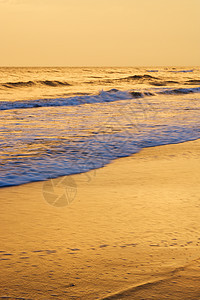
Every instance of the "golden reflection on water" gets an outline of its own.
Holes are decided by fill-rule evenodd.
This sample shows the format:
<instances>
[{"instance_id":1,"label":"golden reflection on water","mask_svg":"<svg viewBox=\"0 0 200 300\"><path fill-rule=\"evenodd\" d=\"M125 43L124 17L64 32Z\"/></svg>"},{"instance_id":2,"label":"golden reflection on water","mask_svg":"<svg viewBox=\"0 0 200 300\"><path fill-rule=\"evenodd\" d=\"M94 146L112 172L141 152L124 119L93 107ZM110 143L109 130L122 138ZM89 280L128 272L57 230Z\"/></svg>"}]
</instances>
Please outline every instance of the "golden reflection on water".
<instances>
[{"instance_id":1,"label":"golden reflection on water","mask_svg":"<svg viewBox=\"0 0 200 300\"><path fill-rule=\"evenodd\" d=\"M158 73L145 76L139 74L147 72L145 68L119 68L117 72L111 69L91 69L86 70L78 68L72 73L66 68L57 72L45 69L41 76L41 69L30 69L29 75L23 78L25 70L18 72L14 68L14 77L8 72L10 77L6 79L6 73L0 83L6 80L15 81L34 80L64 80L72 83L76 82L77 86L67 86L59 88L59 94L65 93L65 88L70 93L83 92L87 91L87 94L110 87L116 91L119 87L126 90L133 88L133 98L121 101L117 98L112 102L95 103L96 99L92 94L89 99L91 103L79 105L73 98L70 106L59 106L63 102L56 103L56 99L52 99L57 106L9 109L0 111L0 160L1 168L0 186L8 179L10 184L23 177L23 182L46 179L50 175L58 176L64 174L71 174L75 167L77 173L87 169L90 161L92 166L97 162L95 166L99 167L113 159L125 155L129 155L137 151L142 147L163 143L163 141L167 143L197 137L199 130L199 116L200 102L198 93L170 95L156 94L152 95L155 90L155 86L150 86L153 77L165 76L165 80L170 78L182 82L198 78L199 71L195 68L192 74L184 73L180 75L160 69ZM21 97L26 99L25 105L39 93L41 97L44 91L51 98L57 95L58 87L49 87L42 86L33 88L33 94L30 87L14 88L10 94L8 90L0 89L1 103L6 99L12 99L11 103L18 104ZM169 86L162 87L162 91L174 87L174 83ZM89 76L94 84L88 84ZM178 88L186 88L187 86L180 84ZM131 80L122 80L132 75ZM139 97L142 90L144 97ZM43 103L49 103L47 98ZM106 86L101 82L107 81ZM83 95L80 102L85 99ZM137 81L132 84L136 77ZM62 73L65 77L61 79Z\"/></svg>"},{"instance_id":2,"label":"golden reflection on water","mask_svg":"<svg viewBox=\"0 0 200 300\"><path fill-rule=\"evenodd\" d=\"M176 96L172 97L167 101L163 95L163 101L161 96L159 100L158 97L152 97L146 101L146 105L141 106L139 101L124 101L120 103L101 104L76 106L40 108L20 110L20 114L10 110L1 112L3 116L0 120L1 134L0 132L1 143L0 158L8 160L16 156L19 158L30 157L37 157L43 155L49 155L61 151L66 151L62 148L62 144L66 149L67 145L75 149L75 142L83 140L86 138L95 138L96 135L108 135L119 134L132 136L142 134L150 127L168 125L173 121L179 124L187 122L193 124L199 117L199 112L196 108L200 108L199 103L193 94L193 101L191 104L191 99L185 96L177 98ZM194 109L192 120L191 118L191 110Z\"/></svg>"}]
</instances>

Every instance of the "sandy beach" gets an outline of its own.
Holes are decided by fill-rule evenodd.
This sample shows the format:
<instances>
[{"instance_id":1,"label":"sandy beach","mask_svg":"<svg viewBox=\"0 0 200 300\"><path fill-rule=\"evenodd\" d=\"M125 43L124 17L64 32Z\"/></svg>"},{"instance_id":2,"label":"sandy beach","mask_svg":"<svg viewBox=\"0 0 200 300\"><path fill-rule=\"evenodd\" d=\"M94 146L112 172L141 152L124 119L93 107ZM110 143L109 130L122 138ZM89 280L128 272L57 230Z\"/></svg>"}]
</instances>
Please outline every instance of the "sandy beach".
<instances>
[{"instance_id":1,"label":"sandy beach","mask_svg":"<svg viewBox=\"0 0 200 300\"><path fill-rule=\"evenodd\" d=\"M1 267L0 272L0 299L152 299L200 299L199 277L200 263L200 179L199 175L200 157L200 140L178 144L147 148L136 154L129 157L119 159L104 167L87 173L53 180L54 191L50 181L32 183L14 187L1 188L0 193L1 208L0 213L0 229L1 233L0 252Z\"/></svg>"},{"instance_id":2,"label":"sandy beach","mask_svg":"<svg viewBox=\"0 0 200 300\"><path fill-rule=\"evenodd\" d=\"M107 300L111 299L146 300L200 300L200 62L199 58L200 0L147 1L115 0L64 0L0 0L1 45L0 58L0 300Z\"/></svg>"}]
</instances>

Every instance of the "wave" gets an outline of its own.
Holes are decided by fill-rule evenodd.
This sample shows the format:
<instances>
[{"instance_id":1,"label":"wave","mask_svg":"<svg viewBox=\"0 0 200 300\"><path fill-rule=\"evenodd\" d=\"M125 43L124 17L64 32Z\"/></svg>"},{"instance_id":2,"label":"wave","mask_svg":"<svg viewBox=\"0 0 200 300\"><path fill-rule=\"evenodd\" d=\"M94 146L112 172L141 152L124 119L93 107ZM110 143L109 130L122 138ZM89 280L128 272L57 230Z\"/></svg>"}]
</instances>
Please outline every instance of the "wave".
<instances>
[{"instance_id":1,"label":"wave","mask_svg":"<svg viewBox=\"0 0 200 300\"><path fill-rule=\"evenodd\" d=\"M135 75L122 78L116 80L120 81L136 82L138 84L142 83L142 84L146 83L153 86L164 86L174 84L179 84L179 82L178 81L170 80L163 80L163 78L161 78L153 76L146 74L142 75Z\"/></svg>"},{"instance_id":2,"label":"wave","mask_svg":"<svg viewBox=\"0 0 200 300\"><path fill-rule=\"evenodd\" d=\"M200 85L200 79L191 79L193 80L189 80L185 82L185 84L198 85Z\"/></svg>"},{"instance_id":3,"label":"wave","mask_svg":"<svg viewBox=\"0 0 200 300\"><path fill-rule=\"evenodd\" d=\"M150 82L154 80L160 80L158 79L160 78L156 77L146 74L142 75L133 75L125 77L109 79L103 79L99 81L98 83L103 84L113 84L117 82L129 82L134 83L134 82L138 84L139 83ZM96 84L97 82L98 81L86 81L83 83L90 84Z\"/></svg>"},{"instance_id":4,"label":"wave","mask_svg":"<svg viewBox=\"0 0 200 300\"><path fill-rule=\"evenodd\" d=\"M128 92L131 94L133 98L141 98L145 96L151 96L156 95L150 92L144 92L132 91Z\"/></svg>"},{"instance_id":5,"label":"wave","mask_svg":"<svg viewBox=\"0 0 200 300\"><path fill-rule=\"evenodd\" d=\"M195 93L199 93L200 91L200 87L196 87L198 88L184 88L172 89L168 89L158 92L161 94L186 94Z\"/></svg>"},{"instance_id":6,"label":"wave","mask_svg":"<svg viewBox=\"0 0 200 300\"><path fill-rule=\"evenodd\" d=\"M165 124L153 127L142 122L137 124L132 120L129 124L130 127L141 127L141 131L136 130L135 134L122 126L119 133L115 130L111 131L107 131L108 127L104 125L98 131L92 132L90 136L86 137L77 134L76 138L72 138L71 142L67 139L62 140L58 137L45 135L50 131L37 131L36 135L25 137L13 136L15 144L20 146L14 146L15 154L11 155L9 150L5 152L8 158L1 166L0 187L12 186L55 178L68 175L77 174L100 168L108 164L113 160L122 157L126 157L138 152L144 148L172 144L182 143L182 142L195 140L200 138L200 134L198 130L198 126L193 129L189 124L181 125ZM37 155L31 153L29 146L32 144L37 148ZM24 153L21 153L20 142L28 150ZM119 120L114 118L111 122L117 122L120 126Z\"/></svg>"},{"instance_id":7,"label":"wave","mask_svg":"<svg viewBox=\"0 0 200 300\"><path fill-rule=\"evenodd\" d=\"M67 86L71 85L69 83L64 81L50 80L46 80L42 81L32 81L20 82L22 81L15 82L11 82L1 83L0 86L1 86L5 88L18 88L29 87L42 85L54 87L61 86Z\"/></svg>"},{"instance_id":8,"label":"wave","mask_svg":"<svg viewBox=\"0 0 200 300\"><path fill-rule=\"evenodd\" d=\"M160 72L157 70L147 70L147 72Z\"/></svg>"},{"instance_id":9,"label":"wave","mask_svg":"<svg viewBox=\"0 0 200 300\"><path fill-rule=\"evenodd\" d=\"M180 84L189 85L200 85L200 79L191 79L184 82L175 80L166 80L163 78L161 78L146 74L142 75L134 75L113 80L116 81L134 82L138 84L142 83L142 84L146 83L153 86L163 86ZM170 71L173 72L190 72L194 70L185 70L183 71ZM156 72L156 70L150 70L147 72ZM107 82L111 82L109 79Z\"/></svg>"},{"instance_id":10,"label":"wave","mask_svg":"<svg viewBox=\"0 0 200 300\"><path fill-rule=\"evenodd\" d=\"M142 84L146 83L153 86L165 86L175 84L179 84L180 82L172 80L164 80L160 78L146 74L142 75L134 75L117 79L110 79L99 81L102 83L106 83L111 84L117 81L117 82L121 81L122 82L132 82L138 84ZM24 81L12 82L0 83L0 87L3 88L9 89L16 88L24 88L42 86L54 87L58 87L71 86L71 84L65 81L51 80L40 80L36 81ZM191 79L182 84L189 85L200 85L200 79ZM92 84L96 84L98 82L94 81L89 81L84 83Z\"/></svg>"},{"instance_id":11,"label":"wave","mask_svg":"<svg viewBox=\"0 0 200 300\"><path fill-rule=\"evenodd\" d=\"M191 70L171 70L168 72L179 73L190 73L194 71L193 69Z\"/></svg>"},{"instance_id":12,"label":"wave","mask_svg":"<svg viewBox=\"0 0 200 300\"><path fill-rule=\"evenodd\" d=\"M25 101L24 100L20 101L0 101L0 110L23 109L29 108L44 107L70 106L74 106L86 104L102 103L111 102L141 98L163 94L181 94L200 93L200 87L196 88L189 88L167 89L158 89L153 92L145 91L147 90L141 91L132 90L126 91L121 91L117 89L113 89L106 91L102 90L99 94L93 95L86 95L63 98L42 99Z\"/></svg>"},{"instance_id":13,"label":"wave","mask_svg":"<svg viewBox=\"0 0 200 300\"><path fill-rule=\"evenodd\" d=\"M7 101L1 101L0 104L0 110L21 109L39 107L61 106L75 106L84 104L99 103L112 102L122 100L126 100L131 99L135 96L133 95L127 91L120 91L116 89L112 89L108 91L101 91L99 94L95 95L90 95L78 96L63 98L46 99L42 99L26 101L13 101L15 102ZM137 97L136 95L135 98Z\"/></svg>"},{"instance_id":14,"label":"wave","mask_svg":"<svg viewBox=\"0 0 200 300\"><path fill-rule=\"evenodd\" d=\"M160 81L150 82L151 85L156 86L164 86L174 84L179 84L179 82L170 80L165 80L167 81Z\"/></svg>"},{"instance_id":15,"label":"wave","mask_svg":"<svg viewBox=\"0 0 200 300\"><path fill-rule=\"evenodd\" d=\"M147 80L158 79L160 78L156 77L146 74L142 75L134 75L118 79L118 80L123 81L123 80L127 81L138 80Z\"/></svg>"},{"instance_id":16,"label":"wave","mask_svg":"<svg viewBox=\"0 0 200 300\"><path fill-rule=\"evenodd\" d=\"M125 77L109 79L103 79L98 81L92 81L92 80L83 82L86 84L96 84L98 83L102 85L105 84L114 84L120 82L124 83L139 84L147 84L153 86L161 86L180 85L200 85L200 79L192 79L185 81L182 80L178 81L176 77L176 80L157 76L158 77L147 74L142 74L144 75L133 75ZM157 72L157 70L148 70L148 72ZM178 71L173 71L176 72L180 72ZM179 71L182 72L184 71Z\"/></svg>"}]
</instances>

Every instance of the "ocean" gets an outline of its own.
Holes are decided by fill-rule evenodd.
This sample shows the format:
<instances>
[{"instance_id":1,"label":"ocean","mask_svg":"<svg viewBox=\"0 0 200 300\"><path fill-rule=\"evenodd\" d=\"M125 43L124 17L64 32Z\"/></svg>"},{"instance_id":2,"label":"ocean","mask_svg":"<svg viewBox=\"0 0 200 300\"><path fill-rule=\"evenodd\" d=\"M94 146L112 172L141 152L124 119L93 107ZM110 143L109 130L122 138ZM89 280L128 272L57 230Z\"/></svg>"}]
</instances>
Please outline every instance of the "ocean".
<instances>
[{"instance_id":1,"label":"ocean","mask_svg":"<svg viewBox=\"0 0 200 300\"><path fill-rule=\"evenodd\" d=\"M136 68L130 67L104 67L77 67L9 68L0 68L0 187L19 185L25 183L50 179L59 176L85 172L89 170L99 168L109 163L116 158L128 156L138 152L143 148L187 141L200 138L200 68L196 67L189 68L183 67L140 67Z\"/></svg>"}]
</instances>

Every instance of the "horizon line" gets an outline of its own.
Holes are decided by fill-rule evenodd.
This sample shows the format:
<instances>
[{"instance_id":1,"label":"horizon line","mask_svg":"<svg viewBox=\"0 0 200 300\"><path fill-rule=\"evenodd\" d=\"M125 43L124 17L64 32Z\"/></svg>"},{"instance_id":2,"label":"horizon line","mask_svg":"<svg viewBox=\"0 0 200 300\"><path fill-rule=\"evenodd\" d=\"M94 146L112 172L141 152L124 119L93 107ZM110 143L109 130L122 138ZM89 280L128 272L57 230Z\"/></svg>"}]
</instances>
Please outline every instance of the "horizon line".
<instances>
[{"instance_id":1,"label":"horizon line","mask_svg":"<svg viewBox=\"0 0 200 300\"><path fill-rule=\"evenodd\" d=\"M143 68L141 67L148 68L146 67L150 68L169 67L190 67L196 68L194 67L200 67L200 65L135 65L125 66L113 65L115 66L104 65L100 66L96 65L85 65L75 66L77 65L71 66L67 66L49 65L37 65L33 66L29 65L18 65L6 66L1 65L0 68Z\"/></svg>"}]
</instances>

